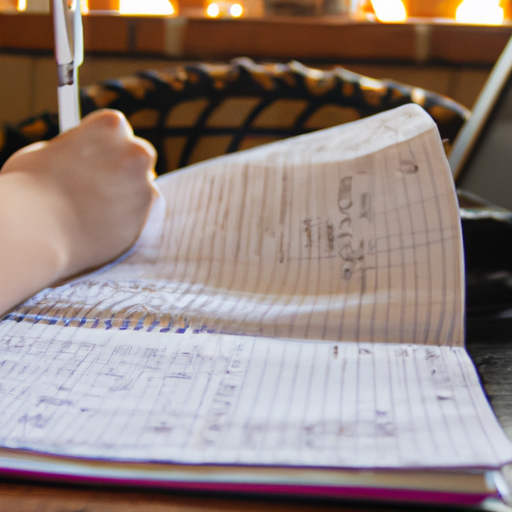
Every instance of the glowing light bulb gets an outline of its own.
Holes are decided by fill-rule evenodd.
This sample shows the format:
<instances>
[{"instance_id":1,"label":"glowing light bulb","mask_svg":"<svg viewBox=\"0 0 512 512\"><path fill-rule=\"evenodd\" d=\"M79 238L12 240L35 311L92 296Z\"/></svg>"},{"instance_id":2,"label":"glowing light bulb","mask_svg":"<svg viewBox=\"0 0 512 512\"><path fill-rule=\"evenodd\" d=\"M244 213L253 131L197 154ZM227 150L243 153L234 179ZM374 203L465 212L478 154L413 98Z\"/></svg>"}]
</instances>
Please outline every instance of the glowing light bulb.
<instances>
[{"instance_id":1,"label":"glowing light bulb","mask_svg":"<svg viewBox=\"0 0 512 512\"><path fill-rule=\"evenodd\" d=\"M217 3L212 3L210 4L209 4L206 10L206 14L210 17L214 18L218 17L220 13L220 9Z\"/></svg>"},{"instance_id":2,"label":"glowing light bulb","mask_svg":"<svg viewBox=\"0 0 512 512\"><path fill-rule=\"evenodd\" d=\"M407 20L407 12L402 1L403 0L371 0L372 5L376 16L379 21L384 22L401 22Z\"/></svg>"},{"instance_id":3,"label":"glowing light bulb","mask_svg":"<svg viewBox=\"0 0 512 512\"><path fill-rule=\"evenodd\" d=\"M125 15L171 15L175 13L175 9L169 0L145 0L142 2L139 0L120 0L119 13Z\"/></svg>"},{"instance_id":4,"label":"glowing light bulb","mask_svg":"<svg viewBox=\"0 0 512 512\"><path fill-rule=\"evenodd\" d=\"M242 16L243 12L243 7L239 4L234 4L230 7L229 11L232 17L238 18L238 17Z\"/></svg>"},{"instance_id":5,"label":"glowing light bulb","mask_svg":"<svg viewBox=\"0 0 512 512\"><path fill-rule=\"evenodd\" d=\"M457 9L455 18L457 22L462 23L485 25L498 25L504 22L504 11L499 5L500 0L463 0Z\"/></svg>"},{"instance_id":6,"label":"glowing light bulb","mask_svg":"<svg viewBox=\"0 0 512 512\"><path fill-rule=\"evenodd\" d=\"M17 6L17 10L20 11L25 11L27 8L27 0L18 0Z\"/></svg>"}]
</instances>

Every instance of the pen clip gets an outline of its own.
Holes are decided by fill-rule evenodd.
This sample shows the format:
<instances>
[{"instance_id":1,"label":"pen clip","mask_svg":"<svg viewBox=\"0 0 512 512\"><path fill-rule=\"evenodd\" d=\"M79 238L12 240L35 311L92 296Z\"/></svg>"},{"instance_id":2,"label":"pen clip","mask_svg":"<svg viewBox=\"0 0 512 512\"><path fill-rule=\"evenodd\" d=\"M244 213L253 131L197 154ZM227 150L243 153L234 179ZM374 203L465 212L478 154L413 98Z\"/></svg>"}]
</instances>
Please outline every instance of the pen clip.
<instances>
[{"instance_id":1,"label":"pen clip","mask_svg":"<svg viewBox=\"0 0 512 512\"><path fill-rule=\"evenodd\" d=\"M80 0L53 0L53 12L55 39L55 56L57 63L59 92L59 121L61 132L65 131L79 123L80 116L79 111L78 68L82 63L84 58L83 33L80 6Z\"/></svg>"}]
</instances>

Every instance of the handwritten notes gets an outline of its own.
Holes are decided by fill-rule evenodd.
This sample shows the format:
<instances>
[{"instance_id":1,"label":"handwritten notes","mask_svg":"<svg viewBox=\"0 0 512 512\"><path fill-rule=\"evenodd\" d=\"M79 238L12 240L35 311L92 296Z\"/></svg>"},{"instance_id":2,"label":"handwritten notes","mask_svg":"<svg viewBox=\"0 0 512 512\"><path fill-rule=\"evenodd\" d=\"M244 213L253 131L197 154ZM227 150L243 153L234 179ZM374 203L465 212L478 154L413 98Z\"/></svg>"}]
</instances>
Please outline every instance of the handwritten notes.
<instances>
[{"instance_id":1,"label":"handwritten notes","mask_svg":"<svg viewBox=\"0 0 512 512\"><path fill-rule=\"evenodd\" d=\"M6 447L48 451L61 455L115 459L169 461L192 463L285 465L368 468L497 467L512 458L512 449L488 407L467 354L462 348L393 344L317 342L189 333L157 335L126 330L97 330L92 337L86 329L37 324L4 322L1 329L0 368L0 444Z\"/></svg>"},{"instance_id":2,"label":"handwritten notes","mask_svg":"<svg viewBox=\"0 0 512 512\"><path fill-rule=\"evenodd\" d=\"M216 159L164 177L158 181L167 205L160 219L155 217L135 251L119 264L105 271L53 290L47 290L17 309L11 317L32 319L65 325L170 332L193 331L327 340L408 343L463 346L463 280L461 235L453 183L434 122L418 107L408 106L369 119Z\"/></svg>"},{"instance_id":3,"label":"handwritten notes","mask_svg":"<svg viewBox=\"0 0 512 512\"><path fill-rule=\"evenodd\" d=\"M343 467L348 468L496 468L512 459L512 450L485 400L473 367L463 347L463 279L461 235L453 184L434 123L419 107L408 106L366 120L206 162L158 180L162 195L135 250L115 265L62 286L44 290L0 321L0 446L72 456L159 462Z\"/></svg>"}]
</instances>

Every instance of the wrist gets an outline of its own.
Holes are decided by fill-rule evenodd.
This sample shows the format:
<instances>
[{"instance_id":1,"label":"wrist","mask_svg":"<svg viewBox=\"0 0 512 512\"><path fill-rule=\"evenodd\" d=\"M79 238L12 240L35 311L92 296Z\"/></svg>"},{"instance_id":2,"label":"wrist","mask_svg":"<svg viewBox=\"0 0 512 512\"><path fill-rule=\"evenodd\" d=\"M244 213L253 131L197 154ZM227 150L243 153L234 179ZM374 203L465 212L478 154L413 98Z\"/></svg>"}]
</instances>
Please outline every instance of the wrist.
<instances>
[{"instance_id":1,"label":"wrist","mask_svg":"<svg viewBox=\"0 0 512 512\"><path fill-rule=\"evenodd\" d=\"M22 172L18 173L0 174L0 236L6 249L0 253L0 312L13 306L37 292L46 286L64 277L69 264L70 252L62 220L65 219L66 213L61 200L30 175Z\"/></svg>"}]
</instances>

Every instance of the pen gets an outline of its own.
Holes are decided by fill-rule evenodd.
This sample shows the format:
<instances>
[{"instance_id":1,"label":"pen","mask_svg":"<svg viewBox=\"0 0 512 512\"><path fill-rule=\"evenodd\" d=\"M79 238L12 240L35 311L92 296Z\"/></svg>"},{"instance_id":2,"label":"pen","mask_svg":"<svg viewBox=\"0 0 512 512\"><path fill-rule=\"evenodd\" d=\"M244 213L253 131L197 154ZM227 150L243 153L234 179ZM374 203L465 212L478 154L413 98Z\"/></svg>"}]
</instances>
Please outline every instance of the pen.
<instances>
[{"instance_id":1,"label":"pen","mask_svg":"<svg viewBox=\"0 0 512 512\"><path fill-rule=\"evenodd\" d=\"M80 0L53 0L53 12L55 43L55 56L57 64L58 78L58 100L60 133L64 132L80 123L80 111L78 77L78 68L82 64L84 55L82 21L80 7Z\"/></svg>"}]
</instances>

